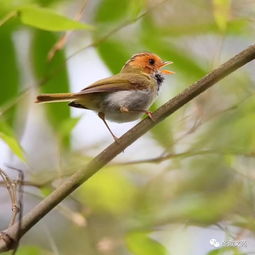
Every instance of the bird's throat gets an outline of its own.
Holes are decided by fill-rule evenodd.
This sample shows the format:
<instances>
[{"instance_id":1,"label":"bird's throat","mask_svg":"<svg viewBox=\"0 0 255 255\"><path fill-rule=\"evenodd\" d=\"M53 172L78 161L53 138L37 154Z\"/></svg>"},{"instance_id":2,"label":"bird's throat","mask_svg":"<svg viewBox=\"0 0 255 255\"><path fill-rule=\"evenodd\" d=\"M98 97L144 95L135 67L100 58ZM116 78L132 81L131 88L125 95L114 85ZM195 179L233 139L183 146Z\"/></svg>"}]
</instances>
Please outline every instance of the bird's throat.
<instances>
[{"instance_id":1,"label":"bird's throat","mask_svg":"<svg viewBox=\"0 0 255 255\"><path fill-rule=\"evenodd\" d=\"M154 78L157 82L158 88L159 91L161 84L162 86L162 84L164 80L164 78L162 74L158 73L157 72L154 76Z\"/></svg>"}]
</instances>

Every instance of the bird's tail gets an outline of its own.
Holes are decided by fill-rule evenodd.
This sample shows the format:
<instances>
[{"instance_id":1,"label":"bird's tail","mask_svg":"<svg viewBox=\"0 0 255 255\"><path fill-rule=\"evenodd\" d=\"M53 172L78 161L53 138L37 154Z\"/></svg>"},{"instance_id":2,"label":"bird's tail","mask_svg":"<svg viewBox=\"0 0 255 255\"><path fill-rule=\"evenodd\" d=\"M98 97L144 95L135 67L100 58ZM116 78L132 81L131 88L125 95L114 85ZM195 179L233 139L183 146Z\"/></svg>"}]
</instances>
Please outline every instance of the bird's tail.
<instances>
[{"instance_id":1,"label":"bird's tail","mask_svg":"<svg viewBox=\"0 0 255 255\"><path fill-rule=\"evenodd\" d=\"M35 103L42 103L59 102L71 101L76 98L74 93L57 93L55 94L42 94L37 96Z\"/></svg>"}]
</instances>

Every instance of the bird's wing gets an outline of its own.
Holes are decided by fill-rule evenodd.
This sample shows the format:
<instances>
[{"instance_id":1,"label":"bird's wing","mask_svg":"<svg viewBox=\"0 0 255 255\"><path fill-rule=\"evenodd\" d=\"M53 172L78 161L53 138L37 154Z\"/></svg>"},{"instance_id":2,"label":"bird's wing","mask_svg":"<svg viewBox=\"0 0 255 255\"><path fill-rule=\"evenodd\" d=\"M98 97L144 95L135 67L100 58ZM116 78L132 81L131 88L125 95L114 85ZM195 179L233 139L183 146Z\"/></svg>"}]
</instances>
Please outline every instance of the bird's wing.
<instances>
[{"instance_id":1,"label":"bird's wing","mask_svg":"<svg viewBox=\"0 0 255 255\"><path fill-rule=\"evenodd\" d=\"M134 89L132 90L144 89L149 88L151 85L151 79L148 75L140 74L121 73L105 79L100 80L85 88L77 94L80 95L95 93L106 92L113 92Z\"/></svg>"}]
</instances>

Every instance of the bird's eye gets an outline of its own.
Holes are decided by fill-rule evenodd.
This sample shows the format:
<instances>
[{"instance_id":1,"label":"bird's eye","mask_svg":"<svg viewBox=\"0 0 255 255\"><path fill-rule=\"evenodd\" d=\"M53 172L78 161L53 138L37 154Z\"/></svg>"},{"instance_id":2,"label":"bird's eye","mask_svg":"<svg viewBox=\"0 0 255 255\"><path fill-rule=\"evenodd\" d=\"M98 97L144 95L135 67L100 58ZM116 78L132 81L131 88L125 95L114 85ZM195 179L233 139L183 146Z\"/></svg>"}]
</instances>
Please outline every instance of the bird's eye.
<instances>
[{"instance_id":1,"label":"bird's eye","mask_svg":"<svg viewBox=\"0 0 255 255\"><path fill-rule=\"evenodd\" d=\"M155 64L155 60L153 59L149 59L149 63L150 65L154 65Z\"/></svg>"}]
</instances>

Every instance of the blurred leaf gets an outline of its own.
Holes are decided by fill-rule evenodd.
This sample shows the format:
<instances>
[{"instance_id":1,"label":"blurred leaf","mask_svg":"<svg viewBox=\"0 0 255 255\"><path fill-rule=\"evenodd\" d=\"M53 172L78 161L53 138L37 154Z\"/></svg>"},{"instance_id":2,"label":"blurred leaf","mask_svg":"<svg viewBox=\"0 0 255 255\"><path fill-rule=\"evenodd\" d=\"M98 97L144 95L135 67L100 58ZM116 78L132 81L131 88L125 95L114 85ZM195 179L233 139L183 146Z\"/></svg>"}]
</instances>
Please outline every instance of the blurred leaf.
<instances>
[{"instance_id":1,"label":"blurred leaf","mask_svg":"<svg viewBox=\"0 0 255 255\"><path fill-rule=\"evenodd\" d=\"M120 19L124 17L127 12L128 8L129 0L120 0L122 1L116 0L101 0L101 1L97 8L95 17L95 21L99 23L103 23L104 24L108 22L113 23Z\"/></svg>"},{"instance_id":2,"label":"blurred leaf","mask_svg":"<svg viewBox=\"0 0 255 255\"><path fill-rule=\"evenodd\" d=\"M69 90L69 83L67 71L65 62L65 58L63 52L58 52L50 63L47 60L47 56L49 51L56 41L58 36L50 32L41 31L37 30L34 36L32 46L32 55L34 63L36 77L38 77L38 80L41 80L54 72L48 81L40 87L43 92L47 93L68 92ZM53 125L56 130L59 130L59 127L62 126L65 121L70 118L70 108L66 104L62 103L55 104L50 104L46 105L49 118ZM58 68L61 67L61 69Z\"/></svg>"},{"instance_id":3,"label":"blurred leaf","mask_svg":"<svg viewBox=\"0 0 255 255\"><path fill-rule=\"evenodd\" d=\"M224 113L220 117L208 124L208 126L200 136L194 144L194 148L201 148L205 147L224 152L235 153L245 153L254 152L255 144L255 120L254 116L255 106L255 96L248 98L244 103L240 104L238 108L232 111Z\"/></svg>"},{"instance_id":4,"label":"blurred leaf","mask_svg":"<svg viewBox=\"0 0 255 255\"><path fill-rule=\"evenodd\" d=\"M51 194L53 190L52 187L47 186L43 186L45 187L40 188L41 194L45 197L46 197Z\"/></svg>"},{"instance_id":5,"label":"blurred leaf","mask_svg":"<svg viewBox=\"0 0 255 255\"><path fill-rule=\"evenodd\" d=\"M75 21L68 18L64 16L60 15L49 9L37 7L35 6L23 6L18 9L18 15L20 19L25 25L29 25L34 27L37 28L50 31L62 31L66 30L85 29L91 29L92 27L86 24Z\"/></svg>"},{"instance_id":6,"label":"blurred leaf","mask_svg":"<svg viewBox=\"0 0 255 255\"><path fill-rule=\"evenodd\" d=\"M252 212L251 215L239 215L236 217L234 219L233 225L243 228L245 228L251 230L253 232L255 232L255 220ZM251 198L253 202L253 197L251 197ZM252 211L253 213L253 208ZM253 186L253 183L252 184Z\"/></svg>"},{"instance_id":7,"label":"blurred leaf","mask_svg":"<svg viewBox=\"0 0 255 255\"><path fill-rule=\"evenodd\" d=\"M135 255L165 255L169 254L169 253L163 245L148 236L148 233L142 232L132 232L128 233L125 239L129 250Z\"/></svg>"},{"instance_id":8,"label":"blurred leaf","mask_svg":"<svg viewBox=\"0 0 255 255\"><path fill-rule=\"evenodd\" d=\"M13 153L17 156L23 161L25 161L25 158L24 153L22 148L19 144L19 143L16 139L12 130L11 129L5 122L1 121L0 122L0 137L9 147Z\"/></svg>"},{"instance_id":9,"label":"blurred leaf","mask_svg":"<svg viewBox=\"0 0 255 255\"><path fill-rule=\"evenodd\" d=\"M191 23L187 24L173 24L170 26L161 27L155 26L151 32L156 37L166 37L175 38L185 36L189 36L193 37L196 35L202 35L202 36L221 33L222 32L219 28L215 22L207 22L209 23L199 24L195 24ZM225 33L229 35L250 35L250 24L249 20L248 20L244 18L237 18L239 19L230 20L227 25ZM147 25L147 19L149 18L144 18L143 21L145 20Z\"/></svg>"},{"instance_id":10,"label":"blurred leaf","mask_svg":"<svg viewBox=\"0 0 255 255\"><path fill-rule=\"evenodd\" d=\"M240 187L236 186L231 187L227 190L222 190L222 192L215 193L209 194L205 194L197 193L190 191L182 195L179 194L169 205L164 208L161 207L161 211L158 213L158 217L165 222L179 221L181 222L188 221L193 224L206 226L209 225L214 224L223 219L225 215L227 215L235 210L240 205L239 200L240 196L239 196L238 192L234 192Z\"/></svg>"},{"instance_id":11,"label":"blurred leaf","mask_svg":"<svg viewBox=\"0 0 255 255\"><path fill-rule=\"evenodd\" d=\"M16 253L16 255L38 255L49 254L44 252L46 251L43 251L40 247L34 246L30 246L26 245L25 247L25 245L20 247L19 248Z\"/></svg>"},{"instance_id":12,"label":"blurred leaf","mask_svg":"<svg viewBox=\"0 0 255 255\"><path fill-rule=\"evenodd\" d=\"M0 54L1 58L0 65L0 73L2 88L4 88L4 92L0 93L0 107L6 104L13 99L18 95L19 85L19 73L15 51L15 49L12 38L12 33L8 30L4 28L1 28L0 39ZM13 122L15 109L13 108L6 113L5 114L5 119L7 119L8 123Z\"/></svg>"},{"instance_id":13,"label":"blurred leaf","mask_svg":"<svg viewBox=\"0 0 255 255\"><path fill-rule=\"evenodd\" d=\"M118 169L111 167L112 168L108 168L103 170L99 172L84 185L79 190L79 195L83 197L91 207L95 208L99 210L105 210L115 214L123 212L127 213L130 210L136 190L132 183L127 180L124 176L122 176Z\"/></svg>"},{"instance_id":14,"label":"blurred leaf","mask_svg":"<svg viewBox=\"0 0 255 255\"><path fill-rule=\"evenodd\" d=\"M70 1L68 0L36 0L36 4L37 3L41 6L47 6L52 5L50 6L54 5L53 6L57 3L60 2L60 4L64 4L62 3Z\"/></svg>"},{"instance_id":15,"label":"blurred leaf","mask_svg":"<svg viewBox=\"0 0 255 255\"><path fill-rule=\"evenodd\" d=\"M193 205L187 209L185 213L188 219L194 222L201 224L210 224L215 223L221 219L225 215L233 209L238 205L238 198L239 192L234 192L241 187L233 186L228 189L224 190L224 193L217 193L211 195L207 195L203 197L193 197Z\"/></svg>"},{"instance_id":16,"label":"blurred leaf","mask_svg":"<svg viewBox=\"0 0 255 255\"><path fill-rule=\"evenodd\" d=\"M175 62L172 66L173 70L179 75L183 75L185 77L189 77L189 82L200 78L206 74L206 69L198 64L195 58L190 53L190 51L182 48L179 48L169 42L164 40L162 36L154 36L158 33L155 30L155 35L151 35L154 34L154 28L151 20L148 18L143 20L143 28L144 28L141 32L141 37L140 39L144 46L148 50L156 53L165 60L169 60Z\"/></svg>"},{"instance_id":17,"label":"blurred leaf","mask_svg":"<svg viewBox=\"0 0 255 255\"><path fill-rule=\"evenodd\" d=\"M228 22L228 25L226 29L226 33L230 34L239 35L237 36L244 34L249 35L250 28L250 24L249 20L242 18L238 18L240 19L235 19Z\"/></svg>"},{"instance_id":18,"label":"blurred leaf","mask_svg":"<svg viewBox=\"0 0 255 255\"><path fill-rule=\"evenodd\" d=\"M228 167L224 160L224 156L208 155L197 156L193 158L181 158L180 165L177 170L182 169L180 174L175 173L177 178L181 176L177 184L168 181L164 181L164 176L155 184L159 184L163 187L145 191L146 196L143 197L143 203L147 201L149 210L141 210L142 219L150 222L156 219L156 222L164 222L165 224L173 222L184 222L188 221L190 224L201 225L209 225L214 224L223 219L228 215L237 211L237 209L247 204L244 200L243 184L236 179L236 172ZM150 198L146 199L147 195Z\"/></svg>"},{"instance_id":19,"label":"blurred leaf","mask_svg":"<svg viewBox=\"0 0 255 255\"><path fill-rule=\"evenodd\" d=\"M240 252L238 248L234 247L221 247L223 248L215 249L206 254L209 255L245 255L245 253Z\"/></svg>"},{"instance_id":20,"label":"blurred leaf","mask_svg":"<svg viewBox=\"0 0 255 255\"><path fill-rule=\"evenodd\" d=\"M59 129L58 133L60 141L64 144L67 145L69 144L69 140L71 133L73 129L77 124L81 118L82 117L75 117L77 118L72 118L64 120Z\"/></svg>"},{"instance_id":21,"label":"blurred leaf","mask_svg":"<svg viewBox=\"0 0 255 255\"><path fill-rule=\"evenodd\" d=\"M130 18L133 19L135 18L141 13L145 6L146 2L146 0L130 0L129 3L128 11L130 15Z\"/></svg>"},{"instance_id":22,"label":"blurred leaf","mask_svg":"<svg viewBox=\"0 0 255 255\"><path fill-rule=\"evenodd\" d=\"M111 71L113 74L118 73L129 58L131 57L128 48L125 44L120 41L112 40L108 40L101 43L100 44L97 48L99 54L108 67Z\"/></svg>"},{"instance_id":23,"label":"blurred leaf","mask_svg":"<svg viewBox=\"0 0 255 255\"><path fill-rule=\"evenodd\" d=\"M217 24L220 29L220 30L225 31L227 26L228 21L230 16L231 4L231 0L213 0L213 12L215 20Z\"/></svg>"},{"instance_id":24,"label":"blurred leaf","mask_svg":"<svg viewBox=\"0 0 255 255\"><path fill-rule=\"evenodd\" d=\"M189 174L184 181L180 183L177 200L172 201L173 206L172 211L177 217L181 215L193 222L200 224L206 224L206 225L214 223L222 219L227 214L239 207L243 199L243 185L236 179L234 170L230 168L224 155L217 155L204 155L200 157L198 156L187 160L187 170ZM174 210L175 207L177 211Z\"/></svg>"},{"instance_id":25,"label":"blurred leaf","mask_svg":"<svg viewBox=\"0 0 255 255\"><path fill-rule=\"evenodd\" d=\"M39 247L33 246L23 246L19 248L17 253L15 254L20 255L42 255L43 253L43 252Z\"/></svg>"}]
</instances>

